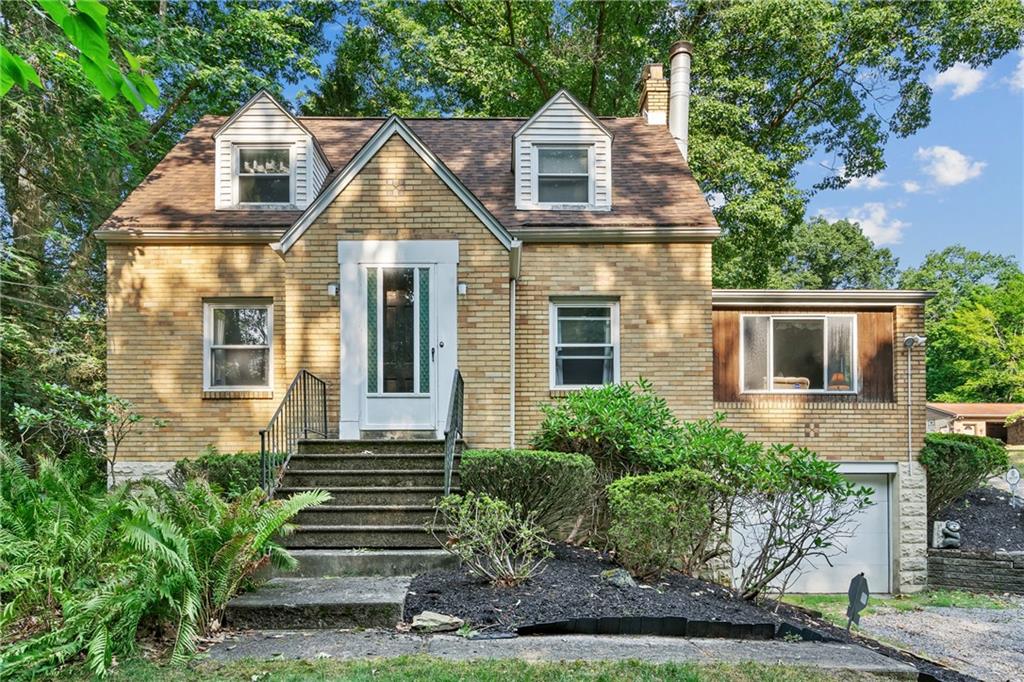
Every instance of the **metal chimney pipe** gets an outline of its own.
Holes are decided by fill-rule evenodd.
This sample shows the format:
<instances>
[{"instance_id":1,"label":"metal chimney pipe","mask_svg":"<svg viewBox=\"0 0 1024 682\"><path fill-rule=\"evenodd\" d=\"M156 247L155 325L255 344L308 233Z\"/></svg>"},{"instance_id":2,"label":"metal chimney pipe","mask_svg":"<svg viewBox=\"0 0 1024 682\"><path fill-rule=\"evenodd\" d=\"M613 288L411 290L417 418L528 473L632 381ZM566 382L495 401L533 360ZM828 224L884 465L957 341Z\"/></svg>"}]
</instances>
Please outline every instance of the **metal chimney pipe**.
<instances>
[{"instance_id":1,"label":"metal chimney pipe","mask_svg":"<svg viewBox=\"0 0 1024 682\"><path fill-rule=\"evenodd\" d=\"M670 87L669 110L669 129L670 133L676 141L684 158L688 160L688 126L690 91L690 77L693 46L689 41L678 41L670 48Z\"/></svg>"}]
</instances>

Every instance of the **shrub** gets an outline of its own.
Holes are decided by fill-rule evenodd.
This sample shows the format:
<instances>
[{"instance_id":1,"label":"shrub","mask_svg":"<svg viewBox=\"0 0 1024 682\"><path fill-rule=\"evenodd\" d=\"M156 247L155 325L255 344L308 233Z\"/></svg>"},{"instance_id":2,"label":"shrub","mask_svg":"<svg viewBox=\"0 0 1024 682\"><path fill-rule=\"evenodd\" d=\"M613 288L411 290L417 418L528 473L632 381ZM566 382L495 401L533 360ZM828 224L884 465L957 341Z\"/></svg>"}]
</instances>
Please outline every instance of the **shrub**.
<instances>
[{"instance_id":1,"label":"shrub","mask_svg":"<svg viewBox=\"0 0 1024 682\"><path fill-rule=\"evenodd\" d=\"M635 383L628 382L596 388L585 388L575 391L553 404L540 406L544 416L539 430L532 440L533 447L540 450L581 453L590 456L601 470L618 475L662 468L673 463L681 426L664 399L657 395L649 382L641 378Z\"/></svg>"},{"instance_id":2,"label":"shrub","mask_svg":"<svg viewBox=\"0 0 1024 682\"><path fill-rule=\"evenodd\" d=\"M445 539L437 538L444 549L455 556L474 573L486 579L496 586L515 586L527 580L541 570L544 560L550 556L540 528L533 522L532 515L526 514L503 501L481 494L468 493L464 496L452 495L444 497L438 505L434 526L435 538L438 527L447 532Z\"/></svg>"},{"instance_id":3,"label":"shrub","mask_svg":"<svg viewBox=\"0 0 1024 682\"><path fill-rule=\"evenodd\" d=\"M819 558L826 560L843 551L842 540L851 537L857 529L853 519L871 504L872 489L855 485L838 473L837 464L821 460L813 451L788 445L771 445L763 448L759 458L760 465L753 470L750 482L735 499L734 527L738 530L734 558L742 569L738 587L744 599L756 599L770 588L782 594L797 574L809 566L807 562Z\"/></svg>"},{"instance_id":4,"label":"shrub","mask_svg":"<svg viewBox=\"0 0 1024 682\"><path fill-rule=\"evenodd\" d=\"M215 447L209 445L197 459L185 459L177 461L170 477L172 482L181 487L186 481L200 478L208 482L212 488L229 499L234 499L260 486L260 456L258 452L240 452L228 454L220 454Z\"/></svg>"},{"instance_id":5,"label":"shrub","mask_svg":"<svg viewBox=\"0 0 1024 682\"><path fill-rule=\"evenodd\" d=\"M928 513L930 518L971 490L981 485L989 477L1009 468L1009 460L1004 446L1000 441L986 437L963 434L941 433L927 433L925 437L925 443L920 455L920 461L926 467L928 476Z\"/></svg>"},{"instance_id":6,"label":"shrub","mask_svg":"<svg viewBox=\"0 0 1024 682\"><path fill-rule=\"evenodd\" d=\"M227 603L267 560L284 567L294 565L294 559L271 540L300 509L325 502L326 493L300 493L286 500L266 501L256 489L229 503L218 497L204 480L188 480L180 490L153 480L126 484L111 490L80 485L82 474L48 458L40 459L37 478L30 477L26 461L7 452L0 452L0 518L4 520L0 541L0 594L11 596L0 615L0 633L30 631L30 635L0 646L0 677L7 679L35 678L81 656L96 675L106 674L114 657L133 653L140 624L164 627L173 634L172 662L180 662L194 651L199 637L217 628Z\"/></svg>"},{"instance_id":7,"label":"shrub","mask_svg":"<svg viewBox=\"0 0 1024 682\"><path fill-rule=\"evenodd\" d=\"M595 467L593 461L584 455L530 450L469 450L462 453L460 471L462 488L470 492L481 493L503 501L531 515L550 537L560 534L589 504L595 478Z\"/></svg>"},{"instance_id":8,"label":"shrub","mask_svg":"<svg viewBox=\"0 0 1024 682\"><path fill-rule=\"evenodd\" d=\"M715 482L706 474L687 467L681 467L671 471L623 477L608 486L610 521L609 537L623 566L633 574L641 578L658 577L670 569L676 569L693 576L707 563L707 549L717 532L715 523L719 507L729 491Z\"/></svg>"}]
</instances>

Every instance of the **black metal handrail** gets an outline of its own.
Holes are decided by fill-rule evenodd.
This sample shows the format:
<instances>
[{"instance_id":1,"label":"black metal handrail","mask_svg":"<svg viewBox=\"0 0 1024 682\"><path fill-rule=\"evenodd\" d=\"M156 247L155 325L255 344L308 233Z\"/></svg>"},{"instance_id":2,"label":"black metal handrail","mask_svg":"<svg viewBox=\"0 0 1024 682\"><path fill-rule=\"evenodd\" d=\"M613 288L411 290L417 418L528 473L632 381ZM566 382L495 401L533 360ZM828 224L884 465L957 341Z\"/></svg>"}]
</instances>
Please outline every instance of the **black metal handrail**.
<instances>
[{"instance_id":1,"label":"black metal handrail","mask_svg":"<svg viewBox=\"0 0 1024 682\"><path fill-rule=\"evenodd\" d=\"M464 382L460 371L457 367L454 373L445 432L445 439L444 452L445 456L444 481L444 495L450 494L455 452L458 439L462 437L463 431Z\"/></svg>"},{"instance_id":2,"label":"black metal handrail","mask_svg":"<svg viewBox=\"0 0 1024 682\"><path fill-rule=\"evenodd\" d=\"M260 476L261 486L271 498L291 457L296 452L298 440L316 435L326 438L328 426L327 409L327 383L302 368L296 375L266 428L260 431Z\"/></svg>"}]
</instances>

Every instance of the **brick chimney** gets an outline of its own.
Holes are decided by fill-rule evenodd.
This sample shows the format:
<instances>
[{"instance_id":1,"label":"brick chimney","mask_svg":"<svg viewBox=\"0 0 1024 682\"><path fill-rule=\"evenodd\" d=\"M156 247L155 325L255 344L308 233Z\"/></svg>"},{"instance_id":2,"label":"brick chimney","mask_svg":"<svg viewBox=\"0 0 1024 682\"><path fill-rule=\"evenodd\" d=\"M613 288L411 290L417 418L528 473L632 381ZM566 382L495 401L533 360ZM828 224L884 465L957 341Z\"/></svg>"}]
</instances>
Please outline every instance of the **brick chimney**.
<instances>
[{"instance_id":1,"label":"brick chimney","mask_svg":"<svg viewBox=\"0 0 1024 682\"><path fill-rule=\"evenodd\" d=\"M654 63L646 65L643 69L641 79L641 91L639 101L639 107L641 114L649 125L666 125L668 120L669 100L669 82L664 76L663 64Z\"/></svg>"}]
</instances>

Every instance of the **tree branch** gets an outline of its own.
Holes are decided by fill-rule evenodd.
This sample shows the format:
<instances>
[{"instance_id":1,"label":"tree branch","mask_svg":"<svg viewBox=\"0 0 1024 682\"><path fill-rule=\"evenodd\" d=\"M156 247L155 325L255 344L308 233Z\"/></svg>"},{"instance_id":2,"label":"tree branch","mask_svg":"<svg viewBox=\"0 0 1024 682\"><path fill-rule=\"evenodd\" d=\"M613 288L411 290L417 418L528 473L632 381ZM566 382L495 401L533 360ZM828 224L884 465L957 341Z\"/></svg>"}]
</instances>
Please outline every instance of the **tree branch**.
<instances>
[{"instance_id":1,"label":"tree branch","mask_svg":"<svg viewBox=\"0 0 1024 682\"><path fill-rule=\"evenodd\" d=\"M602 46L607 6L605 0L600 0L596 31L594 41L594 50L592 63L590 89L587 101L588 108L593 109L599 83L599 77L600 65L602 57Z\"/></svg>"}]
</instances>

